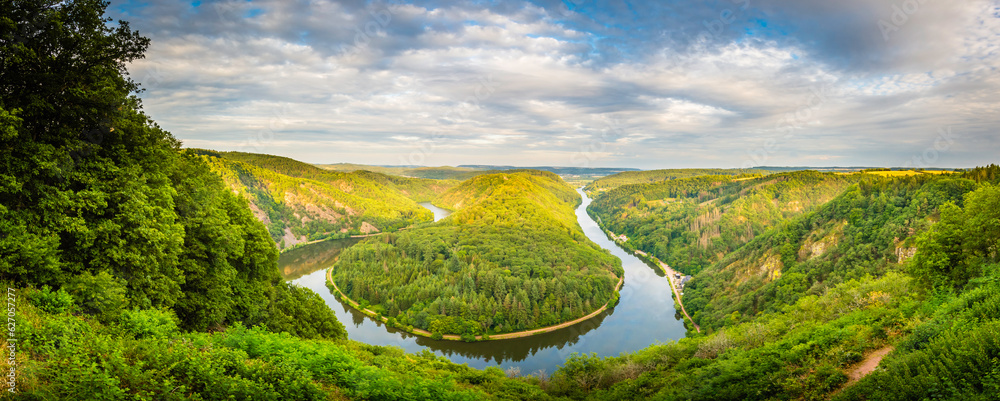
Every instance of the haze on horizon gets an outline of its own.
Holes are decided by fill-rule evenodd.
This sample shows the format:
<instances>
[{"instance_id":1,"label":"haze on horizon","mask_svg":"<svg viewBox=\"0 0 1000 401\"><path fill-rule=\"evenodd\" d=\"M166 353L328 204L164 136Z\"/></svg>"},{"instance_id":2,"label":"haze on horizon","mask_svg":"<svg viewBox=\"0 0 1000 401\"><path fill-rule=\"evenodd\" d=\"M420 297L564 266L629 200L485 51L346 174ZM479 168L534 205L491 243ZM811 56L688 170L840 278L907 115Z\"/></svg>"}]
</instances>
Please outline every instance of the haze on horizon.
<instances>
[{"instance_id":1,"label":"haze on horizon","mask_svg":"<svg viewBox=\"0 0 1000 401\"><path fill-rule=\"evenodd\" d=\"M949 2L941 0L734 0L674 2L573 0L384 2L380 1L113 1L107 11L153 40L145 58L130 65L131 76L147 89L141 95L146 113L190 147L274 154L314 163L357 163L383 165L493 165L645 168L779 166L876 166L965 167L995 163L1000 145L1000 0Z\"/></svg>"}]
</instances>

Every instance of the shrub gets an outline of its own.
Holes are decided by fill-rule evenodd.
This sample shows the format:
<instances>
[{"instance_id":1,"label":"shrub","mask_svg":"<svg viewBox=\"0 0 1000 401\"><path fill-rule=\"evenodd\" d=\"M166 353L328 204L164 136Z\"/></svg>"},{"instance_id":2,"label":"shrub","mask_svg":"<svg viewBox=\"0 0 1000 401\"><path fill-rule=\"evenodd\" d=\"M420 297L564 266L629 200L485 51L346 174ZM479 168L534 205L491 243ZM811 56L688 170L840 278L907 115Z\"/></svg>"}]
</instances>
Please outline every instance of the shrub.
<instances>
[{"instance_id":1,"label":"shrub","mask_svg":"<svg viewBox=\"0 0 1000 401\"><path fill-rule=\"evenodd\" d=\"M83 312L96 315L103 322L111 322L116 320L127 307L126 289L124 285L108 273L102 271L96 275L86 272L72 279L66 287Z\"/></svg>"},{"instance_id":2,"label":"shrub","mask_svg":"<svg viewBox=\"0 0 1000 401\"><path fill-rule=\"evenodd\" d=\"M154 337L155 338L166 338L178 332L177 318L171 311L167 310L149 309L145 310L125 311L121 316L121 324L124 329L132 333L138 338Z\"/></svg>"},{"instance_id":3,"label":"shrub","mask_svg":"<svg viewBox=\"0 0 1000 401\"><path fill-rule=\"evenodd\" d=\"M73 303L73 299L71 295L61 288L56 291L51 291L48 286L44 286L40 289L29 293L28 297L32 304L40 309L49 313L58 314L72 309Z\"/></svg>"}]
</instances>

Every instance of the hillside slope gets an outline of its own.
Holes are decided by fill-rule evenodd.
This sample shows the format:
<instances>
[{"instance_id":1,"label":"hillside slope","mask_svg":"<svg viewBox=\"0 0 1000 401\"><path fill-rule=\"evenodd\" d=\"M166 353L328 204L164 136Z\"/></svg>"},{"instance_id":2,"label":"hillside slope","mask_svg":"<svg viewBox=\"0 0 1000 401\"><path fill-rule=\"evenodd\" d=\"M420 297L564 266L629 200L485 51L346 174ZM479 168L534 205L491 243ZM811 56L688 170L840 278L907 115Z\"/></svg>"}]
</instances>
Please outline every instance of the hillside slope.
<instances>
[{"instance_id":1,"label":"hillside slope","mask_svg":"<svg viewBox=\"0 0 1000 401\"><path fill-rule=\"evenodd\" d=\"M546 385L548 394L593 400L647 399L666 400L905 400L920 399L993 400L1000 389L1000 235L1000 167L991 166L956 176L868 177L816 211L770 230L697 277L691 284L727 289L714 298L720 312L701 315L706 334L691 334L682 340L611 358L573 355ZM730 268L731 262L761 253L782 255L786 262L779 277L765 284L751 278L741 282L739 271ZM848 377L872 355L893 348L874 372L854 383ZM708 294L713 291L687 288L685 298ZM824 237L837 239L820 247Z\"/></svg>"},{"instance_id":2,"label":"hillside slope","mask_svg":"<svg viewBox=\"0 0 1000 401\"><path fill-rule=\"evenodd\" d=\"M514 171L474 177L441 196L436 203L457 210L451 216L435 224L364 241L345 251L334 268L334 282L350 297L372 307L400 327L421 329L441 334L480 335L526 330L565 322L587 314L616 299L616 286L622 273L619 260L588 240L575 220L573 209L580 201L579 196L553 173L534 171Z\"/></svg>"},{"instance_id":3,"label":"hillside slope","mask_svg":"<svg viewBox=\"0 0 1000 401\"><path fill-rule=\"evenodd\" d=\"M246 197L255 216L266 225L272 238L282 249L304 241L397 230L417 223L432 221L432 213L416 204L430 199L458 183L454 181L425 180L391 176L367 171L344 173L323 170L308 164L282 157L234 152L217 152L202 150L192 150L203 158L230 188Z\"/></svg>"},{"instance_id":4,"label":"hillside slope","mask_svg":"<svg viewBox=\"0 0 1000 401\"><path fill-rule=\"evenodd\" d=\"M687 308L702 327L713 328L741 321L760 312L778 310L807 294L819 294L841 282L869 275L880 276L891 270L900 270L915 251L915 235L927 229L933 222L940 207L949 202L961 202L963 195L975 187L973 181L948 177L921 176L898 178L886 178L867 174L859 183L816 210L766 233L695 276L686 287L684 299Z\"/></svg>"},{"instance_id":5,"label":"hillside slope","mask_svg":"<svg viewBox=\"0 0 1000 401\"><path fill-rule=\"evenodd\" d=\"M486 169L482 169L444 166L440 167L389 167L344 163L338 163L336 164L317 164L315 166L325 170L344 172L365 171L370 171L388 175L426 179L443 180L465 180L478 175L490 173Z\"/></svg>"},{"instance_id":6,"label":"hillside slope","mask_svg":"<svg viewBox=\"0 0 1000 401\"><path fill-rule=\"evenodd\" d=\"M664 181L659 183L625 185L599 194L588 210L605 228L619 235L623 234L628 237L627 246L646 252L664 261L677 270L689 274L696 273L761 234L770 227L807 212L831 199L860 178L856 175L840 175L810 171L800 171L766 176L704 176Z\"/></svg>"}]
</instances>

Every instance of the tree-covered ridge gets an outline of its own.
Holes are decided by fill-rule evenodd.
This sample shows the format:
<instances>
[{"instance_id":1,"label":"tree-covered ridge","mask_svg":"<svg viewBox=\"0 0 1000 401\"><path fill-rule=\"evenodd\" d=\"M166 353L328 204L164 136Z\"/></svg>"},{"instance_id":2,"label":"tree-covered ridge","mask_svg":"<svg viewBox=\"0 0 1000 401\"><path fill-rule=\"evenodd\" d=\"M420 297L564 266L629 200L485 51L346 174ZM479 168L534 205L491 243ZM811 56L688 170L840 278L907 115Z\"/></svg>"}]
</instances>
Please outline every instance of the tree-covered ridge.
<instances>
[{"instance_id":1,"label":"tree-covered ridge","mask_svg":"<svg viewBox=\"0 0 1000 401\"><path fill-rule=\"evenodd\" d=\"M428 202L445 191L459 184L459 180L403 177L395 174L360 169L347 172L331 171L286 157L242 152L220 152L198 149L193 149L196 153L223 158L255 166L288 176L322 182L337 188L346 189L352 194L367 198L377 198L386 196L385 191L395 191L416 202Z\"/></svg>"},{"instance_id":2,"label":"tree-covered ridge","mask_svg":"<svg viewBox=\"0 0 1000 401\"><path fill-rule=\"evenodd\" d=\"M981 182L955 177L866 178L841 196L810 214L760 236L733 255L733 259L755 252L772 253L791 262L777 280L762 286L708 269L687 285L684 298L688 310L696 283L729 286L733 291L719 297L736 314L701 317L706 334L612 358L577 355L569 359L546 386L548 393L580 399L735 400L810 399L863 400L906 400L923 399L994 400L1000 387L1000 243L1000 188L990 182L989 168L967 176ZM876 350L891 351L875 372L853 384L851 377ZM823 238L838 238L827 247L811 247ZM897 262L910 255L910 244L916 244L915 255L909 261Z\"/></svg>"},{"instance_id":3,"label":"tree-covered ridge","mask_svg":"<svg viewBox=\"0 0 1000 401\"><path fill-rule=\"evenodd\" d=\"M281 249L304 241L396 230L418 223L432 221L432 212L418 205L415 201L427 201L458 182L404 178L365 171L346 173L326 171L304 163L282 157L234 152L221 153L202 150L190 150L203 157L231 188L249 199L254 213L268 228L271 237Z\"/></svg>"},{"instance_id":4,"label":"tree-covered ridge","mask_svg":"<svg viewBox=\"0 0 1000 401\"><path fill-rule=\"evenodd\" d=\"M601 193L588 209L609 231L628 236L628 246L647 252L672 266L676 270L691 274L696 273L764 232L770 227L807 212L838 195L850 184L860 179L860 175L841 175L811 171L800 171L764 176L703 176L665 181L659 183L626 185Z\"/></svg>"},{"instance_id":5,"label":"tree-covered ridge","mask_svg":"<svg viewBox=\"0 0 1000 401\"><path fill-rule=\"evenodd\" d=\"M395 166L391 167L344 163L337 163L335 164L318 164L314 166L327 170L338 171L342 172L367 171L375 172L387 175L438 180L454 180L463 181L478 175L492 173L486 169L442 166L440 167L399 167Z\"/></svg>"},{"instance_id":6,"label":"tree-covered ridge","mask_svg":"<svg viewBox=\"0 0 1000 401\"><path fill-rule=\"evenodd\" d=\"M880 276L893 269L897 269L912 256L915 245L914 234L926 230L947 202L961 202L963 195L975 187L974 181L947 176L937 177L928 175L893 178L866 175L861 181L814 212L806 214L760 236L694 277L685 288L684 304L703 328L718 328L751 317L760 312L778 310L807 294L822 293L825 289L844 281L869 275Z\"/></svg>"},{"instance_id":7,"label":"tree-covered ridge","mask_svg":"<svg viewBox=\"0 0 1000 401\"><path fill-rule=\"evenodd\" d=\"M756 169L663 169L661 170L633 171L622 172L597 179L586 186L585 190L589 193L593 192L611 190L624 185L635 184L646 184L664 181L703 176L731 176L764 175L771 173L771 171Z\"/></svg>"},{"instance_id":8,"label":"tree-covered ridge","mask_svg":"<svg viewBox=\"0 0 1000 401\"><path fill-rule=\"evenodd\" d=\"M535 170L510 170L502 173L478 176L463 182L458 186L446 192L435 199L435 203L440 207L455 211L450 218L457 223L463 224L486 219L487 224L496 224L519 225L532 218L523 213L545 213L543 218L556 220L571 230L575 229L579 231L574 211L581 201L580 196L555 173ZM516 220L505 219L492 213L509 209L515 203L523 205L518 212L522 214L521 218ZM569 207L548 207L532 210L531 206L537 204Z\"/></svg>"},{"instance_id":9,"label":"tree-covered ridge","mask_svg":"<svg viewBox=\"0 0 1000 401\"><path fill-rule=\"evenodd\" d=\"M616 299L616 286L623 272L617 259L587 239L573 218L573 209L580 201L578 195L554 174L536 171L515 171L474 177L441 197L437 203L458 209L448 218L435 224L366 240L343 252L334 268L333 281L346 295L390 319L390 324L409 329L416 328L439 334L455 334L470 336L527 330L562 323L585 315Z\"/></svg>"}]
</instances>

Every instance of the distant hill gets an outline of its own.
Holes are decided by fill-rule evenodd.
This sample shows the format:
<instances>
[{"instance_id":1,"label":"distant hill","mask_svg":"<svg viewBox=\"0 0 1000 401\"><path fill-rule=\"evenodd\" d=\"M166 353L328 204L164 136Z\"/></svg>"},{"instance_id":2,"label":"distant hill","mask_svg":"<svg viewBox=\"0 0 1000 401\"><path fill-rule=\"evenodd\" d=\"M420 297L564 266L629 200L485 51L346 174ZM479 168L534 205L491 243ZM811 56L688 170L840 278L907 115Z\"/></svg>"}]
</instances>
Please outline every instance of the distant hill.
<instances>
[{"instance_id":1,"label":"distant hill","mask_svg":"<svg viewBox=\"0 0 1000 401\"><path fill-rule=\"evenodd\" d=\"M525 167L486 165L460 165L459 168L467 168L481 170L512 170L525 169L547 171L554 173L561 176L570 175L576 175L596 177L631 171L640 171L639 169L631 168L596 168L574 167L553 167L547 166Z\"/></svg>"},{"instance_id":2,"label":"distant hill","mask_svg":"<svg viewBox=\"0 0 1000 401\"><path fill-rule=\"evenodd\" d=\"M782 166L784 167L772 166L759 166L752 169L766 170L778 172L810 170L825 172L849 172L872 171L886 171L913 170L913 167L894 167L890 168L882 167L863 167L859 166L851 167L840 167L836 166L830 167L808 167L802 166L798 167ZM951 171L955 169L929 167L920 169L918 170L939 171Z\"/></svg>"},{"instance_id":3,"label":"distant hill","mask_svg":"<svg viewBox=\"0 0 1000 401\"><path fill-rule=\"evenodd\" d=\"M364 170L394 175L417 178L440 179L450 179L465 180L474 176L500 171L513 170L535 170L551 172L561 176L601 177L622 172L640 170L632 168L593 168L540 166L536 167L521 167L501 165L461 165L457 167L444 166L438 167L404 166L384 166L343 163L335 164L316 164L317 167L328 170L348 172Z\"/></svg>"},{"instance_id":4,"label":"distant hill","mask_svg":"<svg viewBox=\"0 0 1000 401\"><path fill-rule=\"evenodd\" d=\"M351 172L363 170L405 177L432 179L445 179L464 180L480 174L486 173L486 171L477 169L458 167L451 167L447 166L437 167L405 166L386 166L368 165L344 163L339 163L335 164L316 164L315 166L325 170L339 171L344 172Z\"/></svg>"},{"instance_id":5,"label":"distant hill","mask_svg":"<svg viewBox=\"0 0 1000 401\"><path fill-rule=\"evenodd\" d=\"M712 175L741 176L739 175L762 175L771 173L770 171L759 169L663 169L659 170L637 171L626 171L607 176L596 180L587 185L585 188L588 192L599 191L603 191L616 188L623 185L652 183L662 181L701 176Z\"/></svg>"},{"instance_id":6,"label":"distant hill","mask_svg":"<svg viewBox=\"0 0 1000 401\"><path fill-rule=\"evenodd\" d=\"M217 152L192 148L191 152L201 155L216 174L220 175L230 188L246 197L255 216L266 225L272 238L281 249L303 242L319 239L396 230L416 223L433 221L433 214L416 203L428 201L455 185L459 181L405 178L367 171L347 173L326 170L284 157L236 152Z\"/></svg>"}]
</instances>

